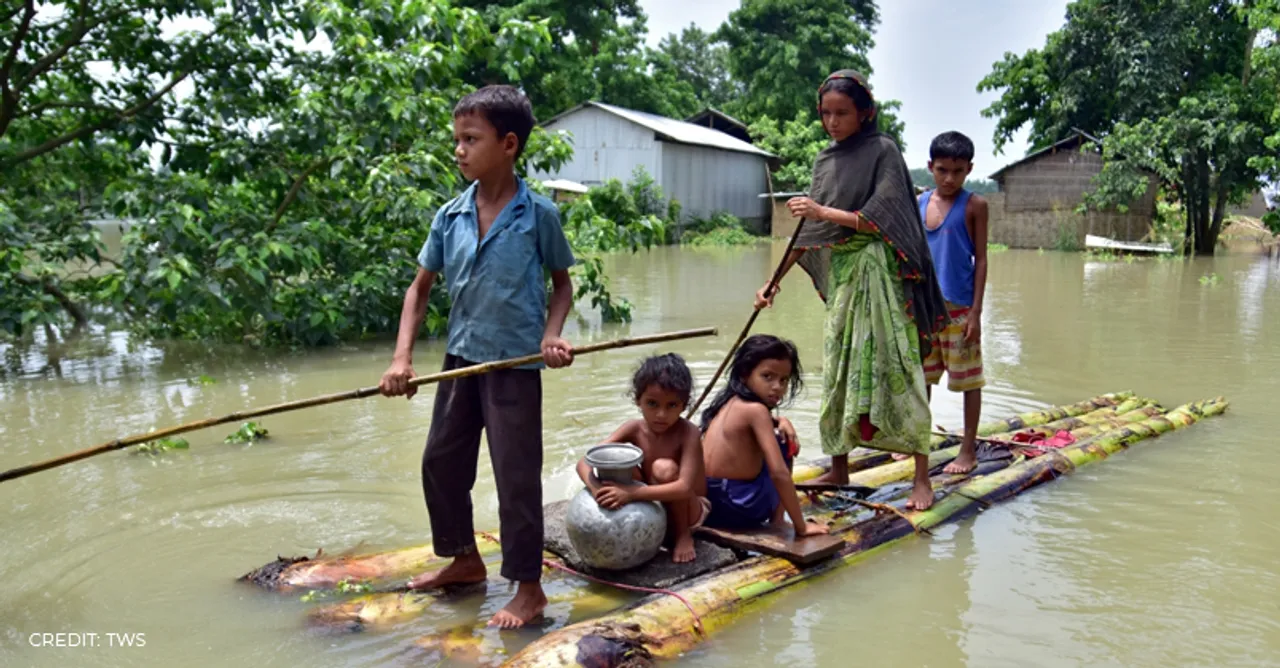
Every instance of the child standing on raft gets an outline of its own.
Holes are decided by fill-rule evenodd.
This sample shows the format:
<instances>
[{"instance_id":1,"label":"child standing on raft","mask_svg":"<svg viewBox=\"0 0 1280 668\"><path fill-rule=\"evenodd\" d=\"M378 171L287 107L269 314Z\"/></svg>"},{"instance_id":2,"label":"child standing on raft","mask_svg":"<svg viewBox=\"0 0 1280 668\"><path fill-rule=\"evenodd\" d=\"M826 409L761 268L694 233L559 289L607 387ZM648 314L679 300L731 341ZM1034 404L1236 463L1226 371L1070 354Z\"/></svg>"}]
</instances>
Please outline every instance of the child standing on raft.
<instances>
[{"instance_id":1,"label":"child standing on raft","mask_svg":"<svg viewBox=\"0 0 1280 668\"><path fill-rule=\"evenodd\" d=\"M692 375L681 356L671 353L645 359L633 376L632 396L642 415L642 419L628 421L615 430L604 443L629 443L641 449L644 459L635 477L647 484L642 487L621 486L597 479L585 457L576 465L579 476L602 508L614 509L636 501L657 501L662 503L667 515L668 534L674 563L692 562L696 557L692 530L702 524L708 512L699 428L681 416L691 397L693 385Z\"/></svg>"},{"instance_id":2,"label":"child standing on raft","mask_svg":"<svg viewBox=\"0 0 1280 668\"><path fill-rule=\"evenodd\" d=\"M986 200L962 187L973 168L974 145L966 135L952 131L937 136L931 143L929 169L935 181L935 189L919 195L919 206L939 282L951 320L923 362L926 381L930 386L938 384L945 369L949 391L963 393L964 419L963 438L959 455L945 467L944 473L956 474L972 472L976 464L976 439L985 382L981 351L981 322L987 272L988 207Z\"/></svg>"},{"instance_id":3,"label":"child standing on raft","mask_svg":"<svg viewBox=\"0 0 1280 668\"><path fill-rule=\"evenodd\" d=\"M755 335L745 340L735 354L725 387L714 398L701 417L707 493L712 508L705 522L708 527L731 529L757 528L767 522L777 526L782 524L784 515L790 517L796 537L827 533L827 528L804 520L792 476L792 460L798 449L794 428L786 418L773 419L772 410L798 393L802 386L800 362L794 344L770 335Z\"/></svg>"},{"instance_id":4,"label":"child standing on raft","mask_svg":"<svg viewBox=\"0 0 1280 668\"><path fill-rule=\"evenodd\" d=\"M513 170L535 123L529 100L511 86L487 86L463 98L454 109L455 154L460 171L473 185L438 210L418 259L420 268L404 299L395 354L379 385L384 396L414 395L412 353L436 274L444 275L452 301L443 371L540 352L547 367L565 367L573 362L573 349L560 335L574 292L568 270L575 260L561 227L558 210L551 201L530 191ZM476 548L471 503L482 429L487 437L498 494L504 577L519 583L515 597L488 622L502 628L518 628L538 618L548 603L540 584L543 545L541 381L539 364L439 382L422 464L423 485L436 555L454 558L443 570L414 577L408 587L419 590L486 581L486 567ZM553 287L548 307L543 269L549 270Z\"/></svg>"},{"instance_id":5,"label":"child standing on raft","mask_svg":"<svg viewBox=\"0 0 1280 668\"><path fill-rule=\"evenodd\" d=\"M820 481L848 484L848 453L859 445L913 456L915 465L914 485L907 507L922 510L934 503L927 464L931 433L931 415L922 365L922 351L929 352L930 338L948 322L907 167L895 142L876 128L874 99L864 76L849 69L830 74L818 90L818 108L824 128L833 141L815 160L810 197L797 197L787 202L791 212L805 220L792 252L784 261L783 274L798 262L809 275L826 306L823 389L820 425L823 452L832 456L832 468ZM767 295L768 283L756 293L755 308L770 306L777 290Z\"/></svg>"}]
</instances>

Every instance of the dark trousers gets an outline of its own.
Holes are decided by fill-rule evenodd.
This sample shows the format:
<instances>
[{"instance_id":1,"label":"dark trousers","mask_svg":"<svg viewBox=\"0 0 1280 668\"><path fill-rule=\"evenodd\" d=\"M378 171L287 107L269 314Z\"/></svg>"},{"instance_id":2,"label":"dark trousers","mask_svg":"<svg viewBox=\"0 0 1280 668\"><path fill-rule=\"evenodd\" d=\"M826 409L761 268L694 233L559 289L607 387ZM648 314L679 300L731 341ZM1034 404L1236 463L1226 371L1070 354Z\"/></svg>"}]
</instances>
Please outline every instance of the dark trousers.
<instances>
[{"instance_id":1,"label":"dark trousers","mask_svg":"<svg viewBox=\"0 0 1280 668\"><path fill-rule=\"evenodd\" d=\"M541 383L539 370L508 369L441 382L437 387L433 415L422 462L423 487L433 535L433 550L441 557L463 556L476 550L471 492L475 482L482 428L486 434L497 487L503 561L500 575L510 580L525 582L540 580L543 545ZM445 371L473 365L461 358L447 354L443 367Z\"/></svg>"}]
</instances>

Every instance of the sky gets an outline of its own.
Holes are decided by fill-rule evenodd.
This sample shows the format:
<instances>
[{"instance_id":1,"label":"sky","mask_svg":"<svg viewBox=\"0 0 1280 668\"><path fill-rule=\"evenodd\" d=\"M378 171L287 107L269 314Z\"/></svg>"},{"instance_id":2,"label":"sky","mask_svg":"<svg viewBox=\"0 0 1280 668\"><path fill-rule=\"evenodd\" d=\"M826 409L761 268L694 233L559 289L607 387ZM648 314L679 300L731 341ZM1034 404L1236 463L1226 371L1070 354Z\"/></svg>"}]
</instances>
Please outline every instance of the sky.
<instances>
[{"instance_id":1,"label":"sky","mask_svg":"<svg viewBox=\"0 0 1280 668\"><path fill-rule=\"evenodd\" d=\"M910 167L924 167L928 159L928 145L934 136L950 129L962 132L973 140L976 148L974 177L984 177L1027 153L1025 130L1015 135L998 156L994 154L993 134L996 120L981 117L981 111L998 97L993 93L978 94L976 85L1007 52L1021 53L1044 45L1046 36L1063 25L1067 0L880 0L881 20L875 35L876 45L868 56L873 72L869 78L877 99L897 99L903 103L899 115L905 123L906 160ZM693 23L707 31L715 30L739 4L741 0L638 0L648 17L649 41L654 47L666 35Z\"/></svg>"}]
</instances>

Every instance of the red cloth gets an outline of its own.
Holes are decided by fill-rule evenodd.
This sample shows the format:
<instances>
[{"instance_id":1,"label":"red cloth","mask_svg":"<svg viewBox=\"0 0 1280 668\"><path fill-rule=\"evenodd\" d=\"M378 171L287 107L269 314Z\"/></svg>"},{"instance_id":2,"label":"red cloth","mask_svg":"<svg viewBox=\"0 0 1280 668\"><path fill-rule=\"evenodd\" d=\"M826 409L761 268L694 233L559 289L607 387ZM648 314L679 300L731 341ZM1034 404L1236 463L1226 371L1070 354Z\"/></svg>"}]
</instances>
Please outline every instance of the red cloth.
<instances>
[{"instance_id":1,"label":"red cloth","mask_svg":"<svg viewBox=\"0 0 1280 668\"><path fill-rule=\"evenodd\" d=\"M1076 438L1070 432L1061 430L1047 437L1039 433L1031 431L1017 432L1010 441L1023 444L1029 446L1025 449L1032 457L1044 454L1051 449L1060 449L1076 443Z\"/></svg>"}]
</instances>

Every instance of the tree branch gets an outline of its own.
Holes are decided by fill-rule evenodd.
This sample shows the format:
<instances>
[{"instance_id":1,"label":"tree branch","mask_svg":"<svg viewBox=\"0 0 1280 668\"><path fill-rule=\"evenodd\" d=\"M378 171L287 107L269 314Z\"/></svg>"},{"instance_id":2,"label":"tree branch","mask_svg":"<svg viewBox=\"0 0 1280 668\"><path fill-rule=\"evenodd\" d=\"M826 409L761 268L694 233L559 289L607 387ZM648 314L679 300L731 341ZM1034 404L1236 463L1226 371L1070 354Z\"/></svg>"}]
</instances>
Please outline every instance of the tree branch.
<instances>
[{"instance_id":1,"label":"tree branch","mask_svg":"<svg viewBox=\"0 0 1280 668\"><path fill-rule=\"evenodd\" d=\"M273 219L267 227L267 231L274 229L278 224L288 207L296 198L305 182L313 173L331 162L330 158L315 163L302 172L294 182L290 189L275 211Z\"/></svg>"},{"instance_id":2,"label":"tree branch","mask_svg":"<svg viewBox=\"0 0 1280 668\"><path fill-rule=\"evenodd\" d=\"M19 94L38 77L69 52L73 48L80 44L85 35L102 24L117 17L128 13L128 9L126 8L102 16L91 22L86 22L85 17L81 16L67 41L53 51L47 54L35 62L30 71L13 87L14 95ZM86 3L82 3L81 10L84 11Z\"/></svg>"},{"instance_id":3,"label":"tree branch","mask_svg":"<svg viewBox=\"0 0 1280 668\"><path fill-rule=\"evenodd\" d=\"M176 72L168 83L151 96L141 101L133 106L118 113L115 117L82 127L50 140L38 146L19 153L6 163L0 164L0 168L8 168L57 149L64 145L122 121L133 117L152 106L166 95L182 81L192 74L192 71ZM232 15L229 19L205 35L193 46L193 50L199 50L212 38L226 28L234 23L236 16ZM31 79L30 75L23 80Z\"/></svg>"},{"instance_id":4,"label":"tree branch","mask_svg":"<svg viewBox=\"0 0 1280 668\"><path fill-rule=\"evenodd\" d=\"M133 117L150 107L161 99L179 83L190 75L189 71L174 76L170 82L150 97L108 119L83 127L50 140L38 146L19 153L4 166L8 167L25 162L102 129Z\"/></svg>"},{"instance_id":5,"label":"tree branch","mask_svg":"<svg viewBox=\"0 0 1280 668\"><path fill-rule=\"evenodd\" d=\"M73 319L77 328L87 325L87 315L81 306L74 301L56 285L47 280L41 280L19 274L16 277L18 281L28 285L41 287L44 292L54 297L64 309Z\"/></svg>"},{"instance_id":6,"label":"tree branch","mask_svg":"<svg viewBox=\"0 0 1280 668\"><path fill-rule=\"evenodd\" d=\"M82 109L111 112L116 114L120 113L118 109L105 105L94 103L90 101L82 102L59 102L45 101L22 110L14 114L13 118L22 118L37 115L46 109L55 108Z\"/></svg>"},{"instance_id":7,"label":"tree branch","mask_svg":"<svg viewBox=\"0 0 1280 668\"><path fill-rule=\"evenodd\" d=\"M9 50L3 62L0 66L0 136L4 135L14 116L18 101L16 93L11 91L9 83L12 69L35 14L34 0L26 0L23 10L24 14L22 20L14 34L12 42L9 46Z\"/></svg>"}]
</instances>

